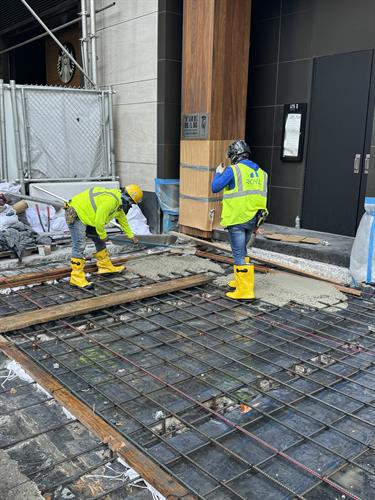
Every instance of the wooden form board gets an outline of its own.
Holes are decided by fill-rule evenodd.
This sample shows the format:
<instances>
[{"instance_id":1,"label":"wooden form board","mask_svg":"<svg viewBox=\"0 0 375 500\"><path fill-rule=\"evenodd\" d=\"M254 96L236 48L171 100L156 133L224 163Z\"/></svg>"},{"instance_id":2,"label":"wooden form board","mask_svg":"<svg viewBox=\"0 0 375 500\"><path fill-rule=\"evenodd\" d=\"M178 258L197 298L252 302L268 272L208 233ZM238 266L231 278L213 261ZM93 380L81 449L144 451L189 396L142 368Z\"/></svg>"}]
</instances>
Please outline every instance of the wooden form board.
<instances>
[{"instance_id":1,"label":"wooden form board","mask_svg":"<svg viewBox=\"0 0 375 500\"><path fill-rule=\"evenodd\" d=\"M210 141L186 140L181 142L180 159L181 157L180 172L180 199L179 222L181 225L198 229L202 231L210 231L220 226L221 208L221 203L222 193L214 194L211 190L211 184L216 172L216 166L222 162L227 162L225 155L230 140L220 141Z\"/></svg>"},{"instance_id":2,"label":"wooden form board","mask_svg":"<svg viewBox=\"0 0 375 500\"><path fill-rule=\"evenodd\" d=\"M82 402L63 387L64 386L24 354L14 345L4 337L0 336L0 348L8 358L12 359L19 363L26 372L39 384L46 390L65 408L71 413L87 428L112 450L122 458L148 482L168 499L177 499L192 500L197 498L190 494L188 490L162 469L151 459L140 451L121 434L114 429Z\"/></svg>"},{"instance_id":3,"label":"wooden form board","mask_svg":"<svg viewBox=\"0 0 375 500\"><path fill-rule=\"evenodd\" d=\"M212 276L205 274L200 274L182 278L176 279L145 286L136 289L132 289L68 303L41 309L4 317L0 323L0 333L7 333L27 327L65 318L87 313L95 310L107 308L122 304L139 300L146 298L205 284L212 280Z\"/></svg>"},{"instance_id":4,"label":"wooden form board","mask_svg":"<svg viewBox=\"0 0 375 500\"><path fill-rule=\"evenodd\" d=\"M319 238L307 237L299 235L287 234L267 232L262 235L267 239L278 241L294 243L303 243L316 245L320 243L321 241Z\"/></svg>"},{"instance_id":5,"label":"wooden form board","mask_svg":"<svg viewBox=\"0 0 375 500\"><path fill-rule=\"evenodd\" d=\"M258 256L252 256L252 260L263 264L272 266L276 268L313 279L333 284L339 291L356 296L360 296L362 295L361 291L348 287L344 286L339 282L305 271L290 265L283 264L275 260L262 258ZM231 250L222 244L204 240L185 234L171 231L173 232L170 233L178 236L189 239L203 246L211 247L231 254ZM215 253L210 257L206 253L206 257L215 259Z\"/></svg>"}]
</instances>

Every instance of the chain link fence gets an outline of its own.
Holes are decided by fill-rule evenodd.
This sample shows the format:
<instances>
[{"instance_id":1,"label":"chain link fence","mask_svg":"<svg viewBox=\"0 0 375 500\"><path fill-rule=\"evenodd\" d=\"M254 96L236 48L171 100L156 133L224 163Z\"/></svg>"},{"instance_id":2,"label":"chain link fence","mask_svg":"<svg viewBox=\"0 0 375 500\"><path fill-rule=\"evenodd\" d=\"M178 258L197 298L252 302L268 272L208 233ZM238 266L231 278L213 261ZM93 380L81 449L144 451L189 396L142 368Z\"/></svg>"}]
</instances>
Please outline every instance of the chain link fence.
<instances>
[{"instance_id":1,"label":"chain link fence","mask_svg":"<svg viewBox=\"0 0 375 500\"><path fill-rule=\"evenodd\" d=\"M17 179L23 185L35 181L94 180L115 178L114 169L112 111L111 91L104 91L55 87L19 86L11 82L10 86L0 82L0 158L1 176L10 181Z\"/></svg>"}]
</instances>

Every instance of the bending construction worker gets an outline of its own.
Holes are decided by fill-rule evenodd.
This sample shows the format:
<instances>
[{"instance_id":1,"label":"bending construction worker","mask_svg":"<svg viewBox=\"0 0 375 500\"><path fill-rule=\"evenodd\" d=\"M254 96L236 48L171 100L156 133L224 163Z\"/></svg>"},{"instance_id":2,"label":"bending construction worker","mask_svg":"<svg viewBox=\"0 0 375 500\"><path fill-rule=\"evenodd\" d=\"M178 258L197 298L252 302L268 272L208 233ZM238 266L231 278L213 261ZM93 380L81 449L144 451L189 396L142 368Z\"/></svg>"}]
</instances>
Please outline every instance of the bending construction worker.
<instances>
[{"instance_id":1,"label":"bending construction worker","mask_svg":"<svg viewBox=\"0 0 375 500\"><path fill-rule=\"evenodd\" d=\"M236 289L231 292L227 292L227 296L233 299L254 299L254 266L250 264L250 260L247 256L247 245L253 232L259 227L261 219L267 214L267 174L255 163L249 160L251 152L249 147L244 140L236 140L230 144L227 150L227 157L232 164L225 168L221 163L216 169L216 174L212 182L211 188L213 193L217 193L223 190L222 213L221 225L227 228L234 260L234 280L227 284L231 287Z\"/></svg>"},{"instance_id":2,"label":"bending construction worker","mask_svg":"<svg viewBox=\"0 0 375 500\"><path fill-rule=\"evenodd\" d=\"M70 281L71 285L85 288L94 285L86 279L84 270L85 264L84 251L86 243L86 236L93 240L96 248L97 267L99 273L118 273L124 270L125 266L114 266L111 261L106 246L107 233L105 227L111 220L116 219L125 233L136 245L138 241L131 229L126 216L132 204L137 204L141 201L143 194L141 188L133 184L120 189L113 189L97 187L86 190L74 196L69 202L65 213L65 217L71 234L72 242L71 274Z\"/></svg>"}]
</instances>

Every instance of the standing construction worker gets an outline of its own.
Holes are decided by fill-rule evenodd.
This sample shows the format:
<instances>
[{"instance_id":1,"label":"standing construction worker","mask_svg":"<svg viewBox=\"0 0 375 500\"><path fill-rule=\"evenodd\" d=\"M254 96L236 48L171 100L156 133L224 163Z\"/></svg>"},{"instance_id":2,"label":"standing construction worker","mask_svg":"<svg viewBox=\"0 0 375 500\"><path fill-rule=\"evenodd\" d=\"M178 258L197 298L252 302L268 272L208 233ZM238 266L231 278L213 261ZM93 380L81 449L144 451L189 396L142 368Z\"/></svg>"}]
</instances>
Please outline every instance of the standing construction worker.
<instances>
[{"instance_id":1,"label":"standing construction worker","mask_svg":"<svg viewBox=\"0 0 375 500\"><path fill-rule=\"evenodd\" d=\"M139 186L132 184L120 189L114 189L98 187L88 189L76 195L69 201L65 216L71 234L72 242L71 272L70 285L86 288L94 285L87 280L84 270L85 264L84 251L86 243L86 236L93 240L96 248L97 267L99 273L117 273L124 270L125 266L114 266L111 261L106 246L107 233L105 227L111 220L116 219L125 233L136 245L138 241L130 227L126 216L132 204L137 204L141 201L143 194Z\"/></svg>"},{"instance_id":2,"label":"standing construction worker","mask_svg":"<svg viewBox=\"0 0 375 500\"><path fill-rule=\"evenodd\" d=\"M221 225L227 228L234 259L234 280L227 284L235 290L226 294L229 298L247 300L255 298L254 291L254 266L250 264L250 260L247 256L247 246L252 234L258 227L261 216L267 215L267 173L260 168L257 164L249 160L251 152L247 143L243 140L236 140L230 144L227 150L227 157L232 164L225 168L221 163L216 169L216 174L212 182L212 193L223 191L222 212Z\"/></svg>"}]
</instances>

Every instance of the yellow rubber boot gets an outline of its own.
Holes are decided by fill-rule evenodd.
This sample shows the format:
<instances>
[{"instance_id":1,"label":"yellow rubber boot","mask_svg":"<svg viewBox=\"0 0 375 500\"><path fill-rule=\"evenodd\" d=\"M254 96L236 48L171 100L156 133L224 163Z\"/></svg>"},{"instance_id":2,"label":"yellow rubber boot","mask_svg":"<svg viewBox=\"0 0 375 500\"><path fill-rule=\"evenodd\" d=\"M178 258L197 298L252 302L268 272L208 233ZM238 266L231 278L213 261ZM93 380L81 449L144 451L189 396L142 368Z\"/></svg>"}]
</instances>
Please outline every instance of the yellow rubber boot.
<instances>
[{"instance_id":1,"label":"yellow rubber boot","mask_svg":"<svg viewBox=\"0 0 375 500\"><path fill-rule=\"evenodd\" d=\"M234 277L234 279L227 284L228 286L232 288L236 288L237 287L236 274L235 272ZM245 259L245 264L250 264L250 257L246 256Z\"/></svg>"},{"instance_id":2,"label":"yellow rubber boot","mask_svg":"<svg viewBox=\"0 0 375 500\"><path fill-rule=\"evenodd\" d=\"M105 273L117 273L121 272L125 269L125 265L116 266L111 262L107 248L104 248L104 249L96 253L95 256L97 260L98 273L102 274Z\"/></svg>"},{"instance_id":3,"label":"yellow rubber boot","mask_svg":"<svg viewBox=\"0 0 375 500\"><path fill-rule=\"evenodd\" d=\"M237 287L234 291L226 293L226 296L233 299L242 300L251 300L255 298L254 291L254 265L244 265L242 266L234 266L235 275L236 277Z\"/></svg>"},{"instance_id":4,"label":"yellow rubber boot","mask_svg":"<svg viewBox=\"0 0 375 500\"><path fill-rule=\"evenodd\" d=\"M88 281L85 274L84 270L85 264L85 259L75 258L71 258L71 268L70 285L79 287L80 288L91 288L94 286L93 283Z\"/></svg>"}]
</instances>

